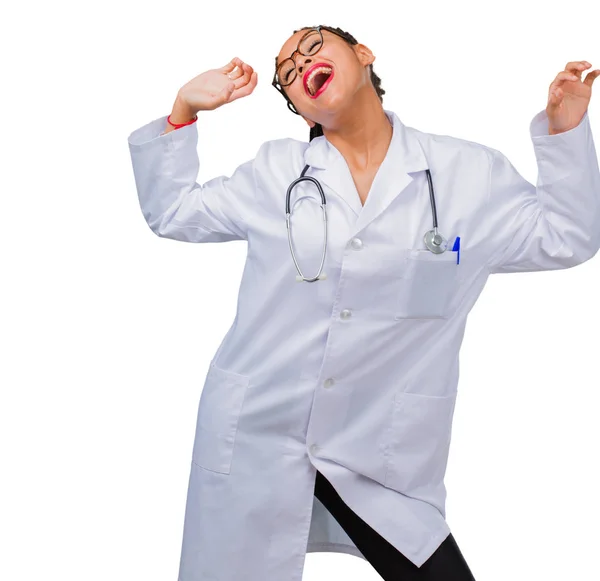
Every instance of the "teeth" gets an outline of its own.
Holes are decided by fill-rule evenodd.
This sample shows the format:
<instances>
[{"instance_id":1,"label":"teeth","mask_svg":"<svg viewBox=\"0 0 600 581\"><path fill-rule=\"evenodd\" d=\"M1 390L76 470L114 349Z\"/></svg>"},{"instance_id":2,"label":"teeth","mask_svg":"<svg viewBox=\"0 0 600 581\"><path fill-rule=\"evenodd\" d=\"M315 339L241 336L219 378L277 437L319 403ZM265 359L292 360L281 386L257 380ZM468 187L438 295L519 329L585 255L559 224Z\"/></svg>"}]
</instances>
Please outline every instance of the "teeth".
<instances>
[{"instance_id":1,"label":"teeth","mask_svg":"<svg viewBox=\"0 0 600 581\"><path fill-rule=\"evenodd\" d=\"M310 94L313 95L316 93L315 88L313 82L315 75L322 72L330 73L332 72L332 68L328 66L323 65L316 68L311 71L307 80L307 84Z\"/></svg>"}]
</instances>

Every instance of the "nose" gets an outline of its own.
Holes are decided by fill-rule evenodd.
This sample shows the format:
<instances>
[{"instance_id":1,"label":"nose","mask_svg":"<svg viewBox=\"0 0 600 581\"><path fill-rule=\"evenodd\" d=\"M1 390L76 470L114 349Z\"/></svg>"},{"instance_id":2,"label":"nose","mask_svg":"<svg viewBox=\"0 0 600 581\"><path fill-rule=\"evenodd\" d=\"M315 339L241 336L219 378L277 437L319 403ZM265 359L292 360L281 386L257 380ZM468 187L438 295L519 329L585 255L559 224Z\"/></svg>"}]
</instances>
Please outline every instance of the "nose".
<instances>
[{"instance_id":1,"label":"nose","mask_svg":"<svg viewBox=\"0 0 600 581\"><path fill-rule=\"evenodd\" d=\"M303 72L304 69L312 63L312 58L310 57L302 57L305 59L297 64L297 70L299 75L302 76Z\"/></svg>"}]
</instances>

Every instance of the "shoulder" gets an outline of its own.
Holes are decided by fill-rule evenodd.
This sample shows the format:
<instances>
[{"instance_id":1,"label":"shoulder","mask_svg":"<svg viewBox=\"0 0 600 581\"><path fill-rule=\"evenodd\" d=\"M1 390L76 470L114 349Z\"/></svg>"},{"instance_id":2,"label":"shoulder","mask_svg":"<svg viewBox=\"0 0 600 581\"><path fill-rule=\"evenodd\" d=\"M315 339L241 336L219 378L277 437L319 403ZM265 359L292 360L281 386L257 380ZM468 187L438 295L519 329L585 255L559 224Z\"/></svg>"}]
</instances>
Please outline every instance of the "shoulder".
<instances>
[{"instance_id":1,"label":"shoulder","mask_svg":"<svg viewBox=\"0 0 600 581\"><path fill-rule=\"evenodd\" d=\"M301 153L308 147L309 143L293 138L286 137L288 138L279 138L270 140L263 142L259 148L259 155L264 158L267 158L271 156L279 156L288 154Z\"/></svg>"},{"instance_id":2,"label":"shoulder","mask_svg":"<svg viewBox=\"0 0 600 581\"><path fill-rule=\"evenodd\" d=\"M449 164L480 163L490 164L496 151L491 147L482 143L453 136L422 131L412 127L407 127L407 131L411 132L412 135L418 139L427 157L444 160Z\"/></svg>"},{"instance_id":3,"label":"shoulder","mask_svg":"<svg viewBox=\"0 0 600 581\"><path fill-rule=\"evenodd\" d=\"M287 137L268 140L262 143L259 148L256 157L256 166L258 171L272 175L274 170L278 173L296 172L303 167L304 155L310 144L308 142L299 140L294 138Z\"/></svg>"}]
</instances>

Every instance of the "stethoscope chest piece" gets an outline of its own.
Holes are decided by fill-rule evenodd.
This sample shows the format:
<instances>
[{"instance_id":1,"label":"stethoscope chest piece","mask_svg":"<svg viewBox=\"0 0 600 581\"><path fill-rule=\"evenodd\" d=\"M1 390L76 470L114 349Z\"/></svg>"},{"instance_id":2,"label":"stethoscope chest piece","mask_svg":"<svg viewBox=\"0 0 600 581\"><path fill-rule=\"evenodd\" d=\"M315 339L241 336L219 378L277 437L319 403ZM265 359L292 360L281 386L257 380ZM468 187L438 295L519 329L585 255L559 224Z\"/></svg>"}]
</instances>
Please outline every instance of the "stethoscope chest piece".
<instances>
[{"instance_id":1,"label":"stethoscope chest piece","mask_svg":"<svg viewBox=\"0 0 600 581\"><path fill-rule=\"evenodd\" d=\"M424 242L426 246L432 253L436 254L440 254L446 251L448 246L448 242L442 235L437 232L437 228L428 231L424 236Z\"/></svg>"}]
</instances>

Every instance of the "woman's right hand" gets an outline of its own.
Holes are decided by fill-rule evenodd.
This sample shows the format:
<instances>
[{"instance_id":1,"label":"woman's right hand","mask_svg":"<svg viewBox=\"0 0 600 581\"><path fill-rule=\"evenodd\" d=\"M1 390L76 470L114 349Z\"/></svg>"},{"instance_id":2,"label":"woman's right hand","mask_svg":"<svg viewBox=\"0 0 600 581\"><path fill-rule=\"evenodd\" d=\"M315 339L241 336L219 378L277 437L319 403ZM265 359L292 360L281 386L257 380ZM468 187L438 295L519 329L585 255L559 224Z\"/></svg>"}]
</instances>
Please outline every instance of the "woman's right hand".
<instances>
[{"instance_id":1,"label":"woman's right hand","mask_svg":"<svg viewBox=\"0 0 600 581\"><path fill-rule=\"evenodd\" d=\"M212 110L252 93L257 83L257 74L250 65L235 57L225 66L207 71L197 76L180 88L177 99L187 107L193 116L197 111ZM236 66L237 70L233 72Z\"/></svg>"}]
</instances>

